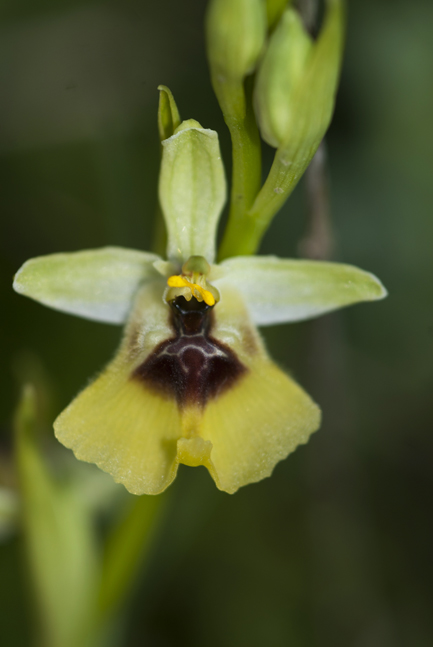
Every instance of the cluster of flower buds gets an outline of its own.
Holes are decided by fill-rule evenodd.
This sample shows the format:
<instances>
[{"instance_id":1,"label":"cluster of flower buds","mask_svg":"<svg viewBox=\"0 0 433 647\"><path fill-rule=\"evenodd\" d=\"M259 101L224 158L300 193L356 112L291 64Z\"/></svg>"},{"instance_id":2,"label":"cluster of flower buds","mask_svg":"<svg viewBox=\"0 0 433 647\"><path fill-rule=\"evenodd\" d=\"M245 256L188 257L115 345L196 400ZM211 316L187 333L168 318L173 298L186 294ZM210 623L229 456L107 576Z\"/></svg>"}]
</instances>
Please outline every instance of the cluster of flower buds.
<instances>
[{"instance_id":1,"label":"cluster of flower buds","mask_svg":"<svg viewBox=\"0 0 433 647\"><path fill-rule=\"evenodd\" d=\"M322 138L331 118L340 67L342 47L343 8L341 0L327 0L327 8L322 28L316 41L307 31L300 14L287 0L278 3L283 10L274 24L275 14L262 0L211 0L207 17L208 57L213 75L221 84L242 79L253 73L257 74L254 92L254 104L256 116L263 139L275 148L288 144L295 131L305 127L305 115L309 116L314 122L316 134Z\"/></svg>"},{"instance_id":2,"label":"cluster of flower buds","mask_svg":"<svg viewBox=\"0 0 433 647\"><path fill-rule=\"evenodd\" d=\"M234 154L231 217L227 234L228 239L236 232L243 231L245 238L242 253L254 253L266 228L293 190L316 152L331 121L341 65L344 28L344 0L326 0L323 20L316 39L309 34L298 11L285 0L211 0L207 17L208 56L213 86L231 134ZM263 140L276 149L274 163L264 185L260 188L260 142L254 131L258 129ZM234 250L229 240L224 240L222 256L230 256ZM236 185L235 176L245 179Z\"/></svg>"}]
</instances>

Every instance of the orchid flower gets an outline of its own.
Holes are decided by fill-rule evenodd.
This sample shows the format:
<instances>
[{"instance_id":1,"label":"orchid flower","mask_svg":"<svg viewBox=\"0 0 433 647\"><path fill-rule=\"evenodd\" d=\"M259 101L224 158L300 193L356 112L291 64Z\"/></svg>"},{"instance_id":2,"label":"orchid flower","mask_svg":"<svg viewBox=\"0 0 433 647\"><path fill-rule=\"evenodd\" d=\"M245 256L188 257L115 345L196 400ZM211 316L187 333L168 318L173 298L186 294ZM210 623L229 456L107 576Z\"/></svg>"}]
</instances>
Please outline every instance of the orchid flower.
<instances>
[{"instance_id":1,"label":"orchid flower","mask_svg":"<svg viewBox=\"0 0 433 647\"><path fill-rule=\"evenodd\" d=\"M217 133L192 120L182 122L163 143L159 193L168 236L166 261L152 253L115 247L44 256L27 261L15 276L14 290L57 310L111 324L127 324L118 353L101 374L75 398L54 422L55 436L81 460L95 463L134 494L158 494L174 480L179 465L206 466L219 489L232 493L242 486L269 477L276 464L307 440L320 425L321 411L306 392L270 359L256 327L308 319L357 302L381 299L387 292L374 275L349 265L315 261L283 259L272 256L234 256L216 264L216 238L218 221L226 199L226 186Z\"/></svg>"},{"instance_id":2,"label":"orchid flower","mask_svg":"<svg viewBox=\"0 0 433 647\"><path fill-rule=\"evenodd\" d=\"M174 480L179 464L206 466L219 489L232 493L242 486L268 477L276 465L320 427L320 409L297 383L270 359L256 327L304 320L357 302L381 299L387 294L377 277L349 265L253 255L271 219L287 199L318 148L331 119L341 63L344 23L343 0L327 0L323 26L315 42L306 32L297 11L281 1L268 24L262 0L210 0L206 21L207 45L212 83L232 138L233 162L230 215L220 251L221 263L216 263L217 225L226 200L226 184L217 133L192 120L182 121L170 90L161 85L158 120L162 151L159 197L167 233L167 260L152 253L113 247L30 259L15 275L14 290L58 310L106 323L126 324L119 351L107 368L73 400L53 424L57 438L81 460L95 463L134 494L158 494ZM260 189L261 165L259 129L264 140L277 149L270 173ZM256 69L257 79L253 100L246 90ZM267 29L277 23L266 44Z\"/></svg>"}]
</instances>

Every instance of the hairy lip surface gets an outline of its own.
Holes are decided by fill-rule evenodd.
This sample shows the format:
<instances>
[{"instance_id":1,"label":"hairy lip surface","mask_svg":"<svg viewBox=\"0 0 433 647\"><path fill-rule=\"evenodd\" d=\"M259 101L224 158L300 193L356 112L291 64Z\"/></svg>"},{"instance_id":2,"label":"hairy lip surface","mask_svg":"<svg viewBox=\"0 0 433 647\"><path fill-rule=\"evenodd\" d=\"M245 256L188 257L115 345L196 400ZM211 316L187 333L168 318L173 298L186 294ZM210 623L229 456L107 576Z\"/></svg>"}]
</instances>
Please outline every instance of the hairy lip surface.
<instances>
[{"instance_id":1,"label":"hairy lip surface","mask_svg":"<svg viewBox=\"0 0 433 647\"><path fill-rule=\"evenodd\" d=\"M171 322L176 336L159 344L149 356L134 372L132 377L141 381L153 390L168 397L175 398L180 407L193 404L203 407L209 399L216 397L234 384L247 370L230 348L211 336L213 313L213 308L193 298L188 302L182 295L171 302Z\"/></svg>"}]
</instances>

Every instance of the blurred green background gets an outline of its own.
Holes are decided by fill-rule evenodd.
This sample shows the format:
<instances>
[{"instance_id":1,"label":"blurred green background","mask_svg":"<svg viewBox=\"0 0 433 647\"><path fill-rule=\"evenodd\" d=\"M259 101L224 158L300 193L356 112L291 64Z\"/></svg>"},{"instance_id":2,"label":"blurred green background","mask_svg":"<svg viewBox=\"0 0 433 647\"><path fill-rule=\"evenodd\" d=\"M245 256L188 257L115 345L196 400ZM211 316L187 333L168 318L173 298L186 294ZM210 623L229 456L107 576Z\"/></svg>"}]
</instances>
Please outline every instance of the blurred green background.
<instances>
[{"instance_id":1,"label":"blurred green background","mask_svg":"<svg viewBox=\"0 0 433 647\"><path fill-rule=\"evenodd\" d=\"M432 45L433 5L430 0L350 0L347 49L335 118L328 137L332 209L337 259L377 273L390 292L388 300L375 304L362 304L313 322L275 327L263 331L272 355L293 374L323 407L324 427L275 470L272 478L230 496L218 491L205 470L182 467L142 581L130 605L125 646L164 646L332 647L430 647L433 643L432 585L433 401L433 159L433 64ZM230 153L229 138L210 85L205 58L203 30L204 0L128 0L105 2L82 0L5 0L0 10L0 242L1 462L6 462L11 452L11 417L18 398L20 380L33 375L50 386L49 416L54 417L114 353L122 331L118 328L82 320L47 309L11 292L13 272L30 256L115 244L147 249L151 244L158 172L157 85L163 83L172 88L182 115L219 131L227 165ZM0 616L2 644L15 647L31 644L31 614L19 535L0 545ZM262 252L295 257L306 228L305 188L302 182L273 224L262 245ZM264 149L268 166L272 151Z\"/></svg>"}]
</instances>

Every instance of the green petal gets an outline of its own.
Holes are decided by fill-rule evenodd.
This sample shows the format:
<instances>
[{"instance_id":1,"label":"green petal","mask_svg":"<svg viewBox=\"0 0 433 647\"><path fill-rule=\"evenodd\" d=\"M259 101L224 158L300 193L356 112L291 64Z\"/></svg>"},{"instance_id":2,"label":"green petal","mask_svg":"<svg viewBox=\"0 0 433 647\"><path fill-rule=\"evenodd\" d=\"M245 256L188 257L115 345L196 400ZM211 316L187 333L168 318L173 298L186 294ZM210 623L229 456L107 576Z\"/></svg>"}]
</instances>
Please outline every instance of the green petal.
<instances>
[{"instance_id":1,"label":"green petal","mask_svg":"<svg viewBox=\"0 0 433 647\"><path fill-rule=\"evenodd\" d=\"M49 255L31 259L25 263L16 274L13 285L15 291L55 309L89 319L116 324L124 322L127 317L137 288L144 281L156 278L158 274L152 264L159 259L158 255L117 247L108 247L99 249Z\"/></svg>"},{"instance_id":2,"label":"green petal","mask_svg":"<svg viewBox=\"0 0 433 647\"><path fill-rule=\"evenodd\" d=\"M217 223L226 199L226 186L217 133L211 130L203 129L194 119L182 123L173 136L163 141L163 152L161 168L159 191L160 200L168 231L168 243L167 254L169 259L182 263L193 255L203 255L210 263L214 260Z\"/></svg>"},{"instance_id":3,"label":"green petal","mask_svg":"<svg viewBox=\"0 0 433 647\"><path fill-rule=\"evenodd\" d=\"M349 265L316 261L280 259L272 256L257 257L237 257L226 260L220 266L220 270L225 273L225 277L215 281L215 285L221 292L225 284L233 285L241 291L254 321L258 325L265 325L309 319L348 305L363 301L371 301L384 298L388 293L377 277L370 273Z\"/></svg>"}]
</instances>

